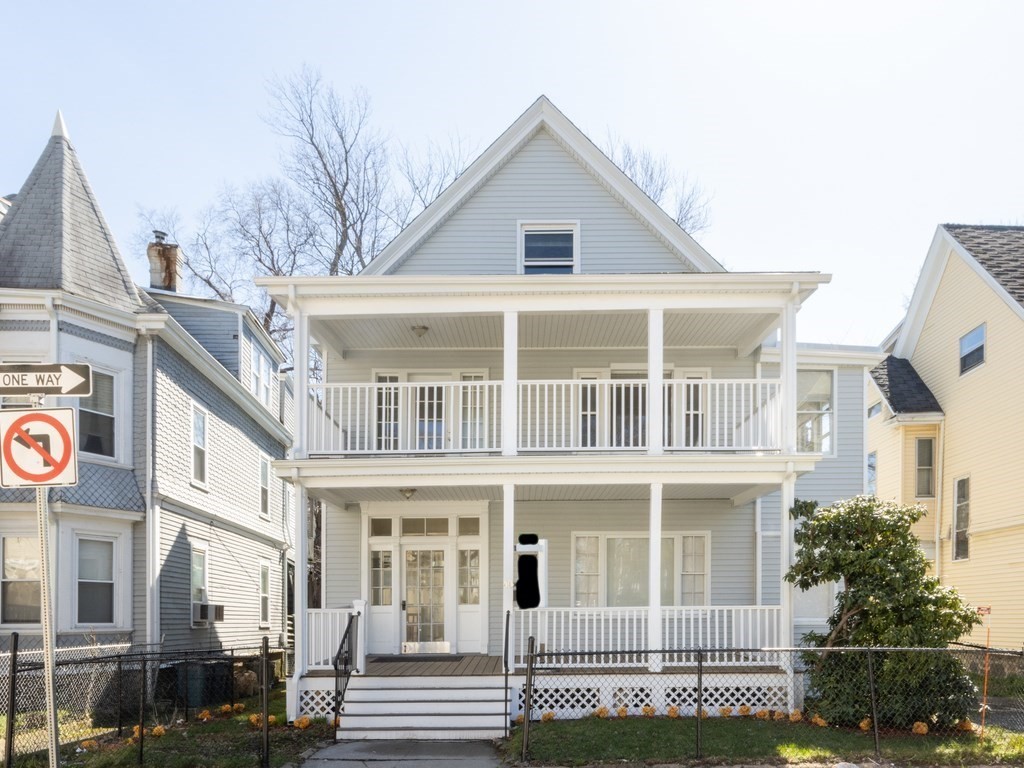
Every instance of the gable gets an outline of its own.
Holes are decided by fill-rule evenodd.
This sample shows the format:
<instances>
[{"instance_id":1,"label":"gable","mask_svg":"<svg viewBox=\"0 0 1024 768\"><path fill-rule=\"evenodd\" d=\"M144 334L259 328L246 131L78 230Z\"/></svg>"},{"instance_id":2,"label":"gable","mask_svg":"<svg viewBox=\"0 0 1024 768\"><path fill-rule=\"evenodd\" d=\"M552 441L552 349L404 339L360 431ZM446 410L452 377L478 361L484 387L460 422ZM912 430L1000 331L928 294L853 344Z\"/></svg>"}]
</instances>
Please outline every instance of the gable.
<instances>
[{"instance_id":1,"label":"gable","mask_svg":"<svg viewBox=\"0 0 1024 768\"><path fill-rule=\"evenodd\" d=\"M581 273L673 273L698 271L693 264L678 255L574 157L546 130L541 129L515 154L449 216L447 220L391 270L390 274L517 274L519 222L579 222Z\"/></svg>"}]
</instances>

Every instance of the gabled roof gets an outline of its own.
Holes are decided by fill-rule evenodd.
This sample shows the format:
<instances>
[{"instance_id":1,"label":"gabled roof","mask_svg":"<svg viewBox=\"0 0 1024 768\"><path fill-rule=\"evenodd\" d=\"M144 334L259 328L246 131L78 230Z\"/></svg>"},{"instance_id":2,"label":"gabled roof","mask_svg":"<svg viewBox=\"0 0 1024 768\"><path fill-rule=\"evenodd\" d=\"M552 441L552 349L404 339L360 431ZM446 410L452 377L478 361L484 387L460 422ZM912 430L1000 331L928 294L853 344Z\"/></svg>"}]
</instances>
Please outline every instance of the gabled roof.
<instances>
[{"instance_id":1,"label":"gabled roof","mask_svg":"<svg viewBox=\"0 0 1024 768\"><path fill-rule=\"evenodd\" d=\"M908 360L890 355L869 372L871 376L894 415L930 413L943 413L940 404Z\"/></svg>"},{"instance_id":2,"label":"gabled roof","mask_svg":"<svg viewBox=\"0 0 1024 768\"><path fill-rule=\"evenodd\" d=\"M543 94L503 133L433 202L368 264L361 274L370 275L388 274L432 234L527 143L540 130L545 130L593 175L679 257L692 263L697 272L724 272L725 268L714 259L624 173Z\"/></svg>"},{"instance_id":3,"label":"gabled roof","mask_svg":"<svg viewBox=\"0 0 1024 768\"><path fill-rule=\"evenodd\" d=\"M1015 313L1024 321L1024 227L1004 226L943 224L937 227L905 317L898 329L892 348L893 355L908 358L912 356L949 258L958 257Z\"/></svg>"},{"instance_id":4,"label":"gabled roof","mask_svg":"<svg viewBox=\"0 0 1024 768\"><path fill-rule=\"evenodd\" d=\"M146 307L120 255L68 137L62 116L58 113L51 138L25 183L0 223L0 286L9 288L63 291L126 311L144 311Z\"/></svg>"}]
</instances>

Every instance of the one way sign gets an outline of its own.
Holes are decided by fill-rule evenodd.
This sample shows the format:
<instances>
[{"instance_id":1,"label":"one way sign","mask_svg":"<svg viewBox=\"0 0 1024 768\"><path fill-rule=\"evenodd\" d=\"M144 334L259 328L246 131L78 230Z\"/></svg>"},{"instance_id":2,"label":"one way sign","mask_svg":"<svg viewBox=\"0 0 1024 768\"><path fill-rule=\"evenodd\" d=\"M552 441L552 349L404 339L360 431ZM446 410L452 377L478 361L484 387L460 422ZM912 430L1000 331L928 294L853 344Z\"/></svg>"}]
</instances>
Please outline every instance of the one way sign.
<instances>
[{"instance_id":1,"label":"one way sign","mask_svg":"<svg viewBox=\"0 0 1024 768\"><path fill-rule=\"evenodd\" d=\"M92 388L91 366L83 364L0 364L0 396L31 395L90 396Z\"/></svg>"}]
</instances>

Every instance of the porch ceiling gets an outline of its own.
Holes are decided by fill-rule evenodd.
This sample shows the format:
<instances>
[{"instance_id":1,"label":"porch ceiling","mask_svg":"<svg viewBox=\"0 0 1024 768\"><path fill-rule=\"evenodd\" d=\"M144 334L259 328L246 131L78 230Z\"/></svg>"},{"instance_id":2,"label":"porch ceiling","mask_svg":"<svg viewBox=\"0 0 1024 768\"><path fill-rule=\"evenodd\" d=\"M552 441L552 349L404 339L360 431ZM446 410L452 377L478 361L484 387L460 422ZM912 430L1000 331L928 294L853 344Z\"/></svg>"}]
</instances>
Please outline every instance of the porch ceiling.
<instances>
[{"instance_id":1,"label":"porch ceiling","mask_svg":"<svg viewBox=\"0 0 1024 768\"><path fill-rule=\"evenodd\" d=\"M311 334L324 346L338 350L413 349L501 349L503 343L502 318L499 314L439 315L399 315L312 319ZM559 312L520 315L519 345L521 349L566 348L647 348L647 317L645 312ZM768 333L778 316L768 312L705 311L670 311L665 313L664 334L666 347L730 348L750 345ZM422 327L429 329L421 337L412 329Z\"/></svg>"},{"instance_id":2,"label":"porch ceiling","mask_svg":"<svg viewBox=\"0 0 1024 768\"><path fill-rule=\"evenodd\" d=\"M382 487L370 488L319 489L310 493L338 506L362 502L392 502L457 501L481 501L498 502L502 500L502 488L498 486L446 486L417 488L411 498L407 500L399 489ZM648 485L590 485L562 486L524 485L516 487L516 501L646 501L651 493ZM761 487L739 484L704 486L674 484L663 487L663 501L722 500L744 499L756 489L763 493L771 492L776 487Z\"/></svg>"}]
</instances>

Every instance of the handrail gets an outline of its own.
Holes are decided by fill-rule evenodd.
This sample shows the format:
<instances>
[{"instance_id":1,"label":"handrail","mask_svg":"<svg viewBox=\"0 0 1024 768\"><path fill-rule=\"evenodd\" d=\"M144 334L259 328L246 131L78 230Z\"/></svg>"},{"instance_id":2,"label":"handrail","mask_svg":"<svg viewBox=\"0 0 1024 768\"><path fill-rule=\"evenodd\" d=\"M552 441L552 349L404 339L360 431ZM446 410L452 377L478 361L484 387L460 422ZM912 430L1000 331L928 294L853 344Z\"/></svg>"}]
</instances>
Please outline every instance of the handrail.
<instances>
[{"instance_id":1,"label":"handrail","mask_svg":"<svg viewBox=\"0 0 1024 768\"><path fill-rule=\"evenodd\" d=\"M354 612L350 615L337 652L331 661L335 672L335 687L333 727L336 735L345 695L352 672L351 664L353 658L358 658L357 653L358 649L357 645L359 612Z\"/></svg>"},{"instance_id":2,"label":"handrail","mask_svg":"<svg viewBox=\"0 0 1024 768\"><path fill-rule=\"evenodd\" d=\"M505 738L509 736L511 710L511 694L508 681L510 671L509 654L511 610L507 610L505 617L503 654L504 681L505 699Z\"/></svg>"}]
</instances>

